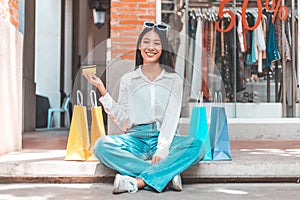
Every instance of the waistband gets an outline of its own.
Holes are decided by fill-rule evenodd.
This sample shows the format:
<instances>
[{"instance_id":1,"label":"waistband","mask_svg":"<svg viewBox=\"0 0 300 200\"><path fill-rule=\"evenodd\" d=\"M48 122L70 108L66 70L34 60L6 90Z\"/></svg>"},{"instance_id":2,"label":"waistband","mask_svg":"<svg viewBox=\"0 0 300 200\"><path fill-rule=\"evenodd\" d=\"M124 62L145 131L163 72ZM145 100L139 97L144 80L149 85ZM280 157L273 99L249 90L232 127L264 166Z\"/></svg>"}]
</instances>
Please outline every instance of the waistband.
<instances>
[{"instance_id":1,"label":"waistband","mask_svg":"<svg viewBox=\"0 0 300 200\"><path fill-rule=\"evenodd\" d=\"M130 132L135 131L140 129L157 130L157 126L156 122L154 122L150 123L138 124L132 126L131 128L126 131L126 132Z\"/></svg>"}]
</instances>

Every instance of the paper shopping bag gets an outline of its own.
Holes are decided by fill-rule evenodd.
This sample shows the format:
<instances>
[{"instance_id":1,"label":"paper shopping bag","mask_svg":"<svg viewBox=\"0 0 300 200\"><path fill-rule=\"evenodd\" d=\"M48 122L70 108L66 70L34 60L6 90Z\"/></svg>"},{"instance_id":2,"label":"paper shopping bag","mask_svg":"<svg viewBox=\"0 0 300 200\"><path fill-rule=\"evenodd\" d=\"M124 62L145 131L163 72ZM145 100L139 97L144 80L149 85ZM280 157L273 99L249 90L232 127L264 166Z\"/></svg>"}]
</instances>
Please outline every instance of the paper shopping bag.
<instances>
[{"instance_id":1,"label":"paper shopping bag","mask_svg":"<svg viewBox=\"0 0 300 200\"><path fill-rule=\"evenodd\" d=\"M190 121L190 123L189 136L197 138L201 140L204 146L205 152L203 160L212 160L211 148L210 139L208 132L208 125L207 120L206 109L203 105L202 103L203 99L203 96L201 96L200 101L200 105L195 107L193 107L191 116Z\"/></svg>"},{"instance_id":2,"label":"paper shopping bag","mask_svg":"<svg viewBox=\"0 0 300 200\"><path fill-rule=\"evenodd\" d=\"M211 108L211 119L210 124L209 133L211 144L212 154L213 160L231 160L230 145L230 141L228 131L228 126L226 114L225 109L220 103L222 100L222 96L220 92L219 95L219 104L215 105ZM218 99L217 94L215 94L215 99Z\"/></svg>"},{"instance_id":3,"label":"paper shopping bag","mask_svg":"<svg viewBox=\"0 0 300 200\"><path fill-rule=\"evenodd\" d=\"M99 138L106 135L104 125L102 110L101 106L97 106L96 94L94 90L91 90L90 95L91 100L92 104L91 111L92 122L91 123L91 143L89 149L91 156L87 159L91 161L94 160L99 160L94 156L93 152L95 143L97 140Z\"/></svg>"},{"instance_id":4,"label":"paper shopping bag","mask_svg":"<svg viewBox=\"0 0 300 200\"><path fill-rule=\"evenodd\" d=\"M80 160L84 161L85 160L91 156L90 152L88 151L89 143L88 126L86 108L82 103L82 94L78 89L77 91L77 105L74 105L73 113L71 123L69 134L66 151L65 160Z\"/></svg>"}]
</instances>

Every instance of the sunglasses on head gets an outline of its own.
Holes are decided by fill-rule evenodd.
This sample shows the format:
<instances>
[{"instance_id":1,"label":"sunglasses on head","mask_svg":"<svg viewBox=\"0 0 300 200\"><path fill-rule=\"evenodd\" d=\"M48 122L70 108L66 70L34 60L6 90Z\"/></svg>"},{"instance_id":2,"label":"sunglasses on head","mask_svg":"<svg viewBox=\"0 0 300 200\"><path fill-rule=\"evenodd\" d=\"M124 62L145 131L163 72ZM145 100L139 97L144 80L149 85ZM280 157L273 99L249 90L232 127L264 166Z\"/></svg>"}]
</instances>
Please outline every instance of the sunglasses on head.
<instances>
[{"instance_id":1,"label":"sunglasses on head","mask_svg":"<svg viewBox=\"0 0 300 200\"><path fill-rule=\"evenodd\" d=\"M144 22L144 27L148 28L152 28L155 27L160 30L163 31L167 31L169 27L166 25L161 24L157 24L150 22Z\"/></svg>"}]
</instances>

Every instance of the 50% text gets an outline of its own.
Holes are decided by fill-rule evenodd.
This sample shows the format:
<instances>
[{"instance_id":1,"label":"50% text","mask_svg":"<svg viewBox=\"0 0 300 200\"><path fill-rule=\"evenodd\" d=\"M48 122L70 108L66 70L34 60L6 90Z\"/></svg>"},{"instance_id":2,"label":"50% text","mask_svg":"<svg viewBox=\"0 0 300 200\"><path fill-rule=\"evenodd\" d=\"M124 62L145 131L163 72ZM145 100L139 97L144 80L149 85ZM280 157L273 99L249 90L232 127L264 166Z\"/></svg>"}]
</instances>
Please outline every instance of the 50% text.
<instances>
[{"instance_id":1,"label":"50% text","mask_svg":"<svg viewBox=\"0 0 300 200\"><path fill-rule=\"evenodd\" d=\"M288 17L289 12L288 7L284 6L281 5L282 0L277 0L277 3L275 0L271 1L272 0L266 0L265 5L266 9L270 12L274 12L272 21L273 25L277 16L278 16L280 20L286 20ZM226 3L229 3L233 1L231 0L221 0L219 9L218 14L219 20L225 16L225 15L229 15L231 20L230 19L230 23L226 29L222 29L220 26L220 20L216 21L216 29L220 32L229 32L234 26L236 19L235 14L233 11L229 10L225 10ZM256 0L257 4L257 9L258 11L256 21L254 25L255 26L250 27L248 24L246 17L247 8L248 6L249 0L245 0L242 5L242 14L241 12L243 26L248 30L254 30L258 27L261 22L262 18L262 1L260 0Z\"/></svg>"}]
</instances>

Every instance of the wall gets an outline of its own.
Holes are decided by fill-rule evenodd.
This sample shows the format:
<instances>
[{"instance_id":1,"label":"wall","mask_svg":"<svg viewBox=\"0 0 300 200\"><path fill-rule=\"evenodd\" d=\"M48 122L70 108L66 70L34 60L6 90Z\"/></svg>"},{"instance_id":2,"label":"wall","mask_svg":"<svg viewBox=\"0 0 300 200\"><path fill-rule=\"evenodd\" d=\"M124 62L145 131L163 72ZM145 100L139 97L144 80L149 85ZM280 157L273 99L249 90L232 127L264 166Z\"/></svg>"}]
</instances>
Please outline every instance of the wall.
<instances>
[{"instance_id":1,"label":"wall","mask_svg":"<svg viewBox=\"0 0 300 200\"><path fill-rule=\"evenodd\" d=\"M0 143L0 155L9 152L19 150L21 149L22 131L22 58L23 36L18 30L18 0L0 0L0 66L0 89L1 93L0 98Z\"/></svg>"},{"instance_id":2,"label":"wall","mask_svg":"<svg viewBox=\"0 0 300 200\"><path fill-rule=\"evenodd\" d=\"M124 55L131 51L135 51L137 38L143 27L144 21L150 21L155 22L156 16L155 17L156 11L156 1L154 0L111 0L111 31L112 53L112 58L116 58L121 55L123 59L133 60L135 56L128 56Z\"/></svg>"},{"instance_id":3,"label":"wall","mask_svg":"<svg viewBox=\"0 0 300 200\"><path fill-rule=\"evenodd\" d=\"M35 6L35 0L25 1L24 10L24 21L20 21L20 25L24 24L24 39L23 48L27 50L23 52L23 132L34 131L36 126L36 85L34 79L34 75L35 71L34 67L35 57Z\"/></svg>"},{"instance_id":4,"label":"wall","mask_svg":"<svg viewBox=\"0 0 300 200\"><path fill-rule=\"evenodd\" d=\"M65 86L64 91L67 93L65 94L70 94L72 91L72 46L72 15L73 13L72 12L73 0L66 0L65 19L65 61L64 65L65 67L64 71L65 73L64 82L65 80L64 85Z\"/></svg>"},{"instance_id":5,"label":"wall","mask_svg":"<svg viewBox=\"0 0 300 200\"><path fill-rule=\"evenodd\" d=\"M60 47L61 39L61 0L36 0L36 25L35 40L36 38L35 47L35 74L36 90L36 94L48 97L50 102L50 106L54 108L60 108L60 69L61 45ZM59 116L57 112L54 118L55 122L54 126L59 126Z\"/></svg>"}]
</instances>

